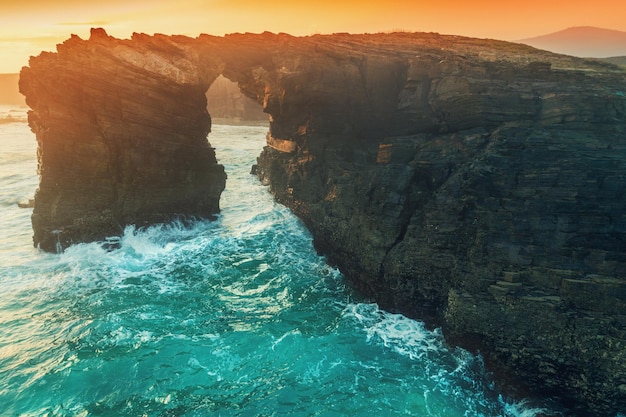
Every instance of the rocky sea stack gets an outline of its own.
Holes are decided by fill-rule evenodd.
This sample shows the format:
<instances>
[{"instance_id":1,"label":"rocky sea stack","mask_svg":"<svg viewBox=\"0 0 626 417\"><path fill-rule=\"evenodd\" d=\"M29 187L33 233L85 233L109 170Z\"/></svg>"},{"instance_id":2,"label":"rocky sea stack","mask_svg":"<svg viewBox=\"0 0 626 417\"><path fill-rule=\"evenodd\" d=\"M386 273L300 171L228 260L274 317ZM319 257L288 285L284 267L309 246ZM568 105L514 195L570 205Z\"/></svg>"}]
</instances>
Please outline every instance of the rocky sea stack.
<instances>
[{"instance_id":1,"label":"rocky sea stack","mask_svg":"<svg viewBox=\"0 0 626 417\"><path fill-rule=\"evenodd\" d=\"M118 40L96 29L88 41L73 36L53 53L43 53L22 70L20 86L31 109L29 120L39 143L40 187L36 195L33 222L35 244L46 250L116 234L127 224L151 224L181 216L209 216L217 212L225 175L205 137L211 128L204 93L219 74L237 83L243 94L257 101L270 118L268 142L253 170L279 200L301 217L313 234L316 246L359 290L384 306L442 327L448 341L483 353L489 368L513 392L551 397L567 406L571 415L613 416L626 408L626 74L616 66L549 53L518 44L433 34L321 35L302 37L276 34L181 37L135 35L129 40Z\"/></svg>"},{"instance_id":2,"label":"rocky sea stack","mask_svg":"<svg viewBox=\"0 0 626 417\"><path fill-rule=\"evenodd\" d=\"M75 36L58 46L58 53L44 53L30 61L30 66L21 71L20 88L32 110L29 114L30 127L37 135L40 182L32 218L35 245L52 252L74 243L103 239L108 236L117 235L129 224L145 225L188 216L210 216L219 212L219 198L225 183L225 174L206 138L211 126L211 120L206 108L205 92L214 78L215 69L201 61L200 55L186 39L136 36L130 41L119 41L109 37L103 30L93 30L89 42Z\"/></svg>"}]
</instances>

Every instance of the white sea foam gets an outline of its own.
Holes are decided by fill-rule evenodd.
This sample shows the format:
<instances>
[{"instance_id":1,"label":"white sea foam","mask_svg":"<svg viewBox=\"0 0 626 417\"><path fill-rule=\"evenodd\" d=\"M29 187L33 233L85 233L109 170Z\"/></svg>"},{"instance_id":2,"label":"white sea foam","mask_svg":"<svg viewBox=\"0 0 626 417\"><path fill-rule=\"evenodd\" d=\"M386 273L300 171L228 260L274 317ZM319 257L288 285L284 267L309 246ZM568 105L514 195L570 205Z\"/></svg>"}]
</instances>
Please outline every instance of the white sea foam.
<instances>
[{"instance_id":1,"label":"white sea foam","mask_svg":"<svg viewBox=\"0 0 626 417\"><path fill-rule=\"evenodd\" d=\"M398 353L413 359L419 359L429 352L436 352L446 350L440 330L431 331L427 330L422 322L410 319L403 315L390 313L380 310L376 304L348 304L344 311L344 316L356 319L367 333L367 340L373 342L380 343Z\"/></svg>"},{"instance_id":2,"label":"white sea foam","mask_svg":"<svg viewBox=\"0 0 626 417\"><path fill-rule=\"evenodd\" d=\"M340 271L325 264L312 248L310 234L287 209L274 203L270 195L248 171L263 144L265 128L214 127L212 142L229 175L222 212L215 222L197 221L140 228L130 227L107 241L72 246L60 255L51 255L32 249L29 211L11 203L35 190L34 137L28 136L32 154L30 180L20 180L7 168L6 188L11 199L0 201L6 250L0 247L0 279L4 295L0 297L0 323L5 332L0 334L0 404L19 404L7 412L11 415L134 415L189 414L226 415L262 413L281 415L333 412L339 415L388 415L528 417L537 411L525 403L500 402L481 379L479 359L464 351L447 349L440 333L406 317L381 311L376 305L354 302L356 296L345 288ZM33 403L20 402L20 395L32 398ZM26 242L23 247L15 244L20 239Z\"/></svg>"},{"instance_id":3,"label":"white sea foam","mask_svg":"<svg viewBox=\"0 0 626 417\"><path fill-rule=\"evenodd\" d=\"M285 333L277 339L272 343L271 348L273 350L275 350L276 346L280 344L283 340L288 337L293 336L301 335L300 331L296 329L289 331Z\"/></svg>"},{"instance_id":4,"label":"white sea foam","mask_svg":"<svg viewBox=\"0 0 626 417\"><path fill-rule=\"evenodd\" d=\"M533 417L544 414L549 411L543 408L538 408L530 406L526 401L512 402L508 402L502 399L500 395L499 400L503 407L506 417Z\"/></svg>"},{"instance_id":5,"label":"white sea foam","mask_svg":"<svg viewBox=\"0 0 626 417\"><path fill-rule=\"evenodd\" d=\"M342 315L343 319L352 322L362 329L368 342L378 344L403 357L420 364L425 382L423 406L427 407L434 416L439 414L430 408L431 403L439 403L441 395L452 397L466 404L465 417L482 416L490 407L491 400L486 397L486 392L479 389L479 381L484 372L481 359L465 350L457 348L452 350L447 346L440 330L428 330L422 322L410 319L402 315L382 311L376 304L366 303L351 303L346 305ZM544 414L546 409L533 407L524 401L518 402L508 401L499 396L499 401L505 417L532 417ZM485 385L484 390L492 389Z\"/></svg>"}]
</instances>

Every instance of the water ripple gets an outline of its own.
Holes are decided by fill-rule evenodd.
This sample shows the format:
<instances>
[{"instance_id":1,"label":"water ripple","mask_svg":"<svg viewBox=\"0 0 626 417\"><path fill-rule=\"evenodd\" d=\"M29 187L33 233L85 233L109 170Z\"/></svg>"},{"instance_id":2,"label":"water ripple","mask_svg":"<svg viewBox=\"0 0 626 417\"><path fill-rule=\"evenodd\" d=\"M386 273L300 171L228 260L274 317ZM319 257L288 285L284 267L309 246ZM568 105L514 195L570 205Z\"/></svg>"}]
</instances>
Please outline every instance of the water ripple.
<instances>
[{"instance_id":1,"label":"water ripple","mask_svg":"<svg viewBox=\"0 0 626 417\"><path fill-rule=\"evenodd\" d=\"M100 242L72 246L59 256L42 253L31 247L29 211L13 204L17 199L32 193L36 185L35 162L8 153L0 162L0 171L22 167L0 179L3 245L0 249L0 329L0 415L39 416L345 416L533 416L541 413L530 404L505 401L493 388L479 358L446 345L440 331L430 331L420 322L382 311L345 287L341 274L315 253L308 231L287 209L276 204L269 193L248 172L263 144L265 128L214 126L211 141L229 176L222 203L223 210L215 222L197 221L125 229L123 235ZM11 153L35 155L27 126L0 125L0 138L16 133L21 139L10 143Z\"/></svg>"}]
</instances>

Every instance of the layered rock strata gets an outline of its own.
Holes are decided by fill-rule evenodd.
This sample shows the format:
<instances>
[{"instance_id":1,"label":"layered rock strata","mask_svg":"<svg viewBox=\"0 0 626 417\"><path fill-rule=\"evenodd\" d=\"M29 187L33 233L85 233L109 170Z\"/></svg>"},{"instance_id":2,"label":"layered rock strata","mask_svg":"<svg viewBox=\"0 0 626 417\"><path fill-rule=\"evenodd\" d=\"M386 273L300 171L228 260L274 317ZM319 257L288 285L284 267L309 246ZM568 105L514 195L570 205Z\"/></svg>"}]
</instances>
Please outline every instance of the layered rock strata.
<instances>
[{"instance_id":1,"label":"layered rock strata","mask_svg":"<svg viewBox=\"0 0 626 417\"><path fill-rule=\"evenodd\" d=\"M37 138L40 181L32 217L35 245L47 251L60 250L73 243L97 240L120 233L128 224L145 225L188 216L210 216L219 212L219 197L225 185L225 173L207 139L211 124L204 93L221 70L185 38L137 35L126 41L111 38L102 30L94 30L88 42L75 36L58 46L58 53L42 53L21 71L20 88L30 108L29 123Z\"/></svg>"},{"instance_id":2,"label":"layered rock strata","mask_svg":"<svg viewBox=\"0 0 626 417\"><path fill-rule=\"evenodd\" d=\"M296 38L282 34L202 36L196 39L139 36L125 42L95 34L89 42L71 38L56 54L43 54L22 72L22 88L33 111L30 122L39 139L41 186L36 198L33 220L36 242L52 230L70 230L78 241L112 232L111 226L88 236L74 219L98 220L100 213L125 213L126 201L132 200L130 213L173 213L181 210L152 210L181 200L180 189L199 187L193 196L219 195L223 182L200 189L204 176L194 174L201 165L221 179L212 153L200 163L184 152L167 152L177 176L160 176L161 158L129 159L129 155L159 153L161 142L185 144L189 128L200 137L206 130L203 99L195 100L218 74L237 82L243 94L259 102L271 118L267 144L254 170L280 201L300 216L313 233L315 245L359 290L384 306L442 326L449 341L482 352L498 379L514 387L562 401L573 415L613 416L626 405L626 200L623 191L626 185L626 77L618 67L554 54L503 42L424 34L337 35ZM158 123L158 133L171 132L171 141L144 140L127 148L147 120ZM60 91L80 91L83 105L76 106L47 84L54 80L48 66L59 73L68 72ZM172 178L172 193L156 194L149 178ZM142 171L146 179L136 197L127 184L134 175L115 173ZM74 158L70 176L55 161ZM122 224L137 221L130 215L110 214ZM110 63L86 66L96 56L106 56ZM144 100L137 98L135 84L144 82ZM127 162L99 166L98 157ZM135 113L112 112L134 102ZM129 56L140 56L141 65L126 64ZM150 106L152 94L158 94L160 106ZM105 125L108 135L92 134ZM181 71L161 71L171 65ZM65 146L64 134L74 139Z\"/></svg>"}]
</instances>

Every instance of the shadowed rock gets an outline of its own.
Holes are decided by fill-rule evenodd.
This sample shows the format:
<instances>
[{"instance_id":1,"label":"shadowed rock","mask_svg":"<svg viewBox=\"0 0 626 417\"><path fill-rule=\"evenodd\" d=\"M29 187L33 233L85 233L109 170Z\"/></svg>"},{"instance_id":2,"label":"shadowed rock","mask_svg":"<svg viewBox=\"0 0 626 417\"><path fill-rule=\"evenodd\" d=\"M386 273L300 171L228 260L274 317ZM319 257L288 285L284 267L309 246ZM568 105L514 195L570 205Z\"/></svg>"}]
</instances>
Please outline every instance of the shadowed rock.
<instances>
[{"instance_id":1,"label":"shadowed rock","mask_svg":"<svg viewBox=\"0 0 626 417\"><path fill-rule=\"evenodd\" d=\"M31 59L30 66L22 69L20 87L30 107L29 122L38 139L40 185L36 195L32 219L35 245L49 251L75 243L102 239L107 236L119 234L126 224L146 225L182 216L211 216L219 211L219 198L225 182L225 174L206 138L211 126L204 93L220 72L219 66L200 54L186 38L135 35L132 40L121 41L107 36L103 30L94 30L88 42L74 36L59 46L56 54L46 53Z\"/></svg>"},{"instance_id":2,"label":"shadowed rock","mask_svg":"<svg viewBox=\"0 0 626 417\"><path fill-rule=\"evenodd\" d=\"M21 75L21 88L32 110L29 121L38 138L41 181L32 218L36 244L53 251L58 237L63 245L102 238L131 223L148 224L181 215L208 216L216 212L225 176L205 138L210 126L204 93L218 74L238 83L243 94L259 103L270 118L268 142L253 170L281 202L289 207L310 227L317 249L338 266L354 286L386 308L400 311L443 327L449 341L483 353L491 370L513 392L552 397L570 406L570 414L612 416L626 404L626 208L625 75L615 66L550 53L511 43L427 34L331 35L296 38L282 34L176 37L136 35L130 40L117 40L96 29L88 42L74 37L58 47L58 52L33 58Z\"/></svg>"}]
</instances>

